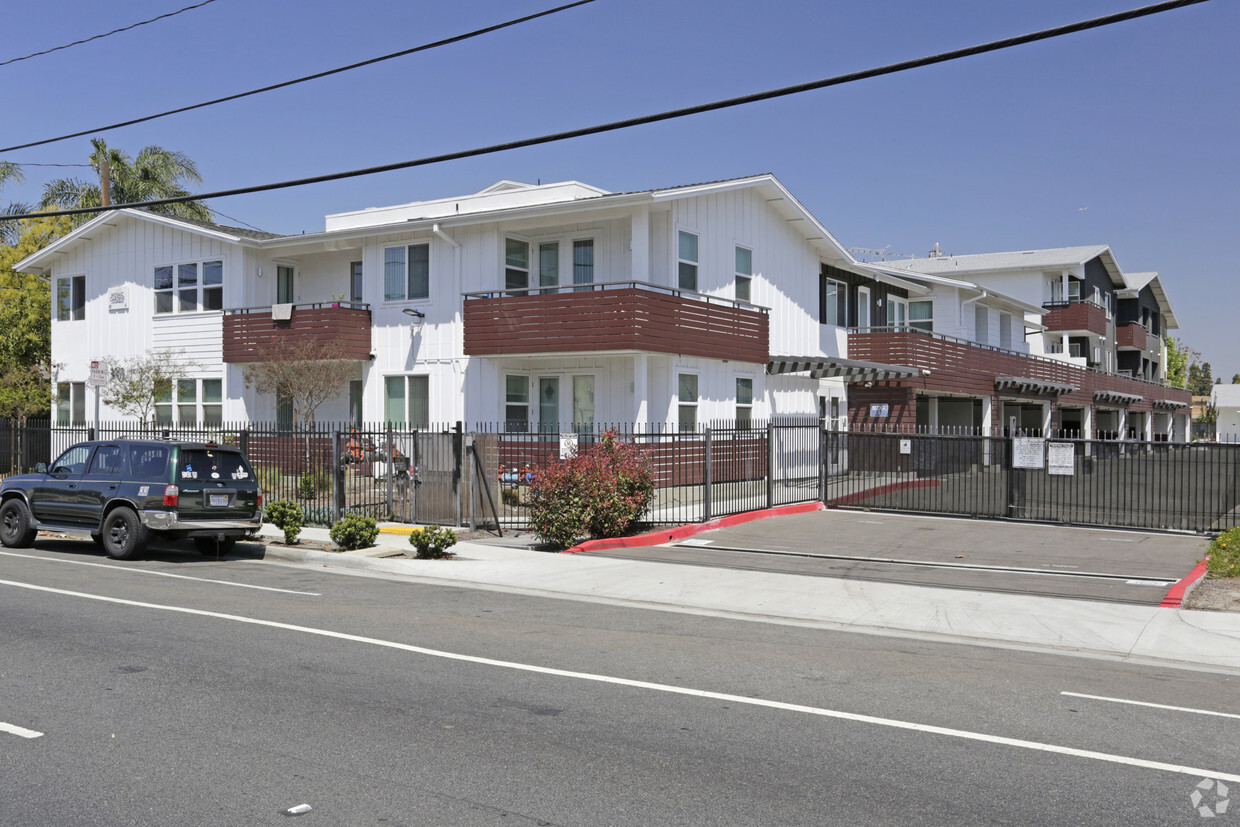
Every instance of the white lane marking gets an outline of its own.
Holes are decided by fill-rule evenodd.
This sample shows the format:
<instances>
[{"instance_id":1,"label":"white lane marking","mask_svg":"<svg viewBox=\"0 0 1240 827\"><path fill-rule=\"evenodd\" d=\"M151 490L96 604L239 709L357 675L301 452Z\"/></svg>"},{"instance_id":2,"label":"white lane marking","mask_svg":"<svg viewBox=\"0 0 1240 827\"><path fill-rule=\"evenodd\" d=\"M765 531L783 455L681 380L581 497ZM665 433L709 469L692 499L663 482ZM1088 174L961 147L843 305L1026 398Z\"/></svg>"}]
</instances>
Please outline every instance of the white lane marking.
<instances>
[{"instance_id":1,"label":"white lane marking","mask_svg":"<svg viewBox=\"0 0 1240 827\"><path fill-rule=\"evenodd\" d=\"M596 674L570 671L456 653L322 629L183 607L164 605L65 590L0 579L1 585L122 605L221 619L377 646L451 660L559 677L590 681L806 714L846 721L951 737L1186 775L1240 783L1240 774L1221 773L1217 771L1026 740L822 708Z\"/></svg>"},{"instance_id":2,"label":"white lane marking","mask_svg":"<svg viewBox=\"0 0 1240 827\"><path fill-rule=\"evenodd\" d=\"M679 543L679 545L686 546L709 546L714 542L713 540L699 539L687 539Z\"/></svg>"},{"instance_id":3,"label":"white lane marking","mask_svg":"<svg viewBox=\"0 0 1240 827\"><path fill-rule=\"evenodd\" d=\"M19 736L24 738L31 739L42 737L44 733L39 732L27 729L11 724L0 722L0 732L4 732Z\"/></svg>"},{"instance_id":4,"label":"white lane marking","mask_svg":"<svg viewBox=\"0 0 1240 827\"><path fill-rule=\"evenodd\" d=\"M322 596L321 593L315 593L260 586L213 579L200 578L177 574L84 561L52 558L10 552L0 551L1 555L54 563L71 564L104 568L114 571L143 574L210 583L260 590L307 596Z\"/></svg>"},{"instance_id":5,"label":"white lane marking","mask_svg":"<svg viewBox=\"0 0 1240 827\"><path fill-rule=\"evenodd\" d=\"M1162 581L1140 580L1127 580L1125 584L1134 585L1139 585L1159 587L1167 587L1173 585L1177 581Z\"/></svg>"},{"instance_id":6,"label":"white lane marking","mask_svg":"<svg viewBox=\"0 0 1240 827\"><path fill-rule=\"evenodd\" d=\"M1063 691L1060 695L1110 702L1148 707L1180 712L1184 712L1229 718L1240 719L1240 714L1229 713L1168 705L1125 699Z\"/></svg>"}]
</instances>

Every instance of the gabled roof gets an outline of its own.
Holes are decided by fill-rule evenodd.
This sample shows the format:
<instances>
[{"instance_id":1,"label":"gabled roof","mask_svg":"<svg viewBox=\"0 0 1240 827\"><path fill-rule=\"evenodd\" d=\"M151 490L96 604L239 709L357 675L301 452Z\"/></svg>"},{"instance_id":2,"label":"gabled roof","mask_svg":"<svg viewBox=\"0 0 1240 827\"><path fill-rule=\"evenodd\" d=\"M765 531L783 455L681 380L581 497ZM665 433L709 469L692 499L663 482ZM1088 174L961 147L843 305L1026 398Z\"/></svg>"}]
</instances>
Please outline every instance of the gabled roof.
<instances>
[{"instance_id":1,"label":"gabled roof","mask_svg":"<svg viewBox=\"0 0 1240 827\"><path fill-rule=\"evenodd\" d=\"M1061 270L1079 266L1099 256L1116 286L1124 286L1124 276L1108 245L1092 245L1049 249L963 255L955 256L951 255L886 261L883 265L930 274L956 273L960 274L1014 270Z\"/></svg>"},{"instance_id":2,"label":"gabled roof","mask_svg":"<svg viewBox=\"0 0 1240 827\"><path fill-rule=\"evenodd\" d=\"M15 271L44 274L51 269L48 265L51 256L65 252L79 244L92 240L92 235L102 227L115 226L122 221L138 220L172 227L231 242L257 242L281 237L274 234L181 218L177 218L129 208L125 208L100 214L50 245L14 264Z\"/></svg>"},{"instance_id":3,"label":"gabled roof","mask_svg":"<svg viewBox=\"0 0 1240 827\"><path fill-rule=\"evenodd\" d=\"M1128 288L1117 292L1121 298L1137 298L1141 290L1148 286L1158 304L1164 327L1172 329L1179 329L1178 322L1157 272L1147 272L1143 273L1126 273L1125 278Z\"/></svg>"},{"instance_id":4,"label":"gabled roof","mask_svg":"<svg viewBox=\"0 0 1240 827\"><path fill-rule=\"evenodd\" d=\"M889 274L897 274L902 278L934 286L943 286L967 290L978 293L978 297L991 299L988 304L1004 307L1020 313L1030 313L1040 315L1044 312L1043 308L1026 302L1022 300L966 280L939 275L934 275L911 270L906 268L902 269L889 266L890 262L857 264L857 267L883 277L879 279L890 281Z\"/></svg>"}]
</instances>

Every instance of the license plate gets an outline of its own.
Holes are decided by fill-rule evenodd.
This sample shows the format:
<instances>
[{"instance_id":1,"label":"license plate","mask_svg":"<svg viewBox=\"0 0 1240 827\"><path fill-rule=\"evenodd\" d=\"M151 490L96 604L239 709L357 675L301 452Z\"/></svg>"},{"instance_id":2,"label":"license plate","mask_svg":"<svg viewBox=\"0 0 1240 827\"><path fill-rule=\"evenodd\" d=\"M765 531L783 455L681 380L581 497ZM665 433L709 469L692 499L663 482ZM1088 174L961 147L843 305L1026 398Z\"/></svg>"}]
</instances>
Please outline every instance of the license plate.
<instances>
[{"instance_id":1,"label":"license plate","mask_svg":"<svg viewBox=\"0 0 1240 827\"><path fill-rule=\"evenodd\" d=\"M209 494L209 506L214 507L227 507L229 504L229 495L225 494Z\"/></svg>"}]
</instances>

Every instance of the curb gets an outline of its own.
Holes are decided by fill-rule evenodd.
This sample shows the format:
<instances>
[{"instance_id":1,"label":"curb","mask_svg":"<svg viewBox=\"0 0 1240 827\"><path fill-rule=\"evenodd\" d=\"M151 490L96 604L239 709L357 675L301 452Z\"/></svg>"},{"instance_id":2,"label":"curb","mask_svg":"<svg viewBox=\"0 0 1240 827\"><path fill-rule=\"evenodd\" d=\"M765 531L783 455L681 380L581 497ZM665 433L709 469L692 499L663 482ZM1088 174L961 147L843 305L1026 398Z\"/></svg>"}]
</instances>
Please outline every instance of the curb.
<instances>
[{"instance_id":1,"label":"curb","mask_svg":"<svg viewBox=\"0 0 1240 827\"><path fill-rule=\"evenodd\" d=\"M1171 587L1159 605L1164 608L1182 608L1183 601L1188 597L1192 590L1204 577L1207 567L1207 559L1203 559L1189 574Z\"/></svg>"},{"instance_id":2,"label":"curb","mask_svg":"<svg viewBox=\"0 0 1240 827\"><path fill-rule=\"evenodd\" d=\"M566 554L615 549L652 546L687 538L706 531L733 526L760 519L825 510L825 506L820 501L783 506L721 517L703 523L687 525L630 537L610 538L586 541L561 552Z\"/></svg>"}]
</instances>

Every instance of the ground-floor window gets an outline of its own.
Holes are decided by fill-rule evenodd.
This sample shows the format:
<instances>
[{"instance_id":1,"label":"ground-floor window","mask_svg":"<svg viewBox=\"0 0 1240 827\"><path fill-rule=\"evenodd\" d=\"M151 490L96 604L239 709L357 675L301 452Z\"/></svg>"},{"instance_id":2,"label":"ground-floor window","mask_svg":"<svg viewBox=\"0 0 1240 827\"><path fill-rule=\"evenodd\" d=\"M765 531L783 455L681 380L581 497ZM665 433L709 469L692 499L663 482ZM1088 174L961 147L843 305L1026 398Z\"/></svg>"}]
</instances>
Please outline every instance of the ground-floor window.
<instances>
[{"instance_id":1,"label":"ground-floor window","mask_svg":"<svg viewBox=\"0 0 1240 827\"><path fill-rule=\"evenodd\" d=\"M680 431L696 431L698 423L698 376L694 374L683 373L678 375L678 425Z\"/></svg>"},{"instance_id":2,"label":"ground-floor window","mask_svg":"<svg viewBox=\"0 0 1240 827\"><path fill-rule=\"evenodd\" d=\"M173 381L169 387L156 398L155 417L157 422L171 424L222 424L222 379L179 379Z\"/></svg>"},{"instance_id":3,"label":"ground-floor window","mask_svg":"<svg viewBox=\"0 0 1240 827\"><path fill-rule=\"evenodd\" d=\"M430 423L429 410L429 377L424 375L394 376L385 377L385 422L406 425L413 428L428 428Z\"/></svg>"},{"instance_id":4,"label":"ground-floor window","mask_svg":"<svg viewBox=\"0 0 1240 827\"><path fill-rule=\"evenodd\" d=\"M752 421L753 391L753 379L746 377L737 377L736 382L736 402L735 423L737 429L747 429L751 427Z\"/></svg>"},{"instance_id":5,"label":"ground-floor window","mask_svg":"<svg viewBox=\"0 0 1240 827\"><path fill-rule=\"evenodd\" d=\"M525 433L529 431L529 379L526 375L509 374L505 378L504 430L508 432Z\"/></svg>"},{"instance_id":6,"label":"ground-floor window","mask_svg":"<svg viewBox=\"0 0 1240 827\"><path fill-rule=\"evenodd\" d=\"M86 422L86 384L82 382L62 382L57 384L56 421L58 425L67 425Z\"/></svg>"},{"instance_id":7,"label":"ground-floor window","mask_svg":"<svg viewBox=\"0 0 1240 827\"><path fill-rule=\"evenodd\" d=\"M579 432L585 432L592 431L595 420L595 377L591 375L573 376L573 417L574 429Z\"/></svg>"}]
</instances>

